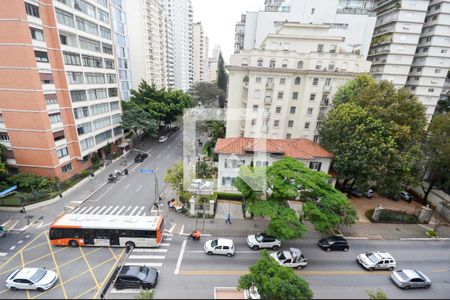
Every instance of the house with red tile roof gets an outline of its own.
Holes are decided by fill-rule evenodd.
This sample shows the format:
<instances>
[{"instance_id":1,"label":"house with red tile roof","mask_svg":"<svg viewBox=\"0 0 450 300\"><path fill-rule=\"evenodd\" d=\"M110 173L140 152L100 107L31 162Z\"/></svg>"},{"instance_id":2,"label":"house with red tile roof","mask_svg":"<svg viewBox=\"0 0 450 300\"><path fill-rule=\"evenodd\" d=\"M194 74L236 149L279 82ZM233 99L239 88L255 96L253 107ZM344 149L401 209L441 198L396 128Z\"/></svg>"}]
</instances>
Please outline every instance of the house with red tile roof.
<instances>
[{"instance_id":1,"label":"house with red tile roof","mask_svg":"<svg viewBox=\"0 0 450 300\"><path fill-rule=\"evenodd\" d=\"M328 173L333 155L318 144L310 140L301 138L297 139L275 139L253 138L237 137L235 138L226 138L218 139L215 148L215 153L219 156L218 175L218 182L217 189L223 191L236 191L233 185L235 179L239 174L239 170L241 166L270 166L274 162L285 156L292 157L303 163L308 167L315 170Z\"/></svg>"}]
</instances>

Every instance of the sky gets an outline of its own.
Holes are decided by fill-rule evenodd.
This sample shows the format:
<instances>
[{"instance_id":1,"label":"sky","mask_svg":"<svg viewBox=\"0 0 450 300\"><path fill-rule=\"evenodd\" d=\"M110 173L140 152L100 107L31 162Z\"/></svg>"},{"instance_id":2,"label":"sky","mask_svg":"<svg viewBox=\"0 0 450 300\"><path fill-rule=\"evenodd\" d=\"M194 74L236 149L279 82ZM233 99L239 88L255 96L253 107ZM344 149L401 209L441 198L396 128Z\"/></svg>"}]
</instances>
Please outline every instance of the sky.
<instances>
[{"instance_id":1,"label":"sky","mask_svg":"<svg viewBox=\"0 0 450 300\"><path fill-rule=\"evenodd\" d=\"M217 44L222 46L222 54L226 63L228 62L230 57L234 52L234 42L235 24L240 20L241 14L247 11L256 11L264 8L264 0L191 0L194 13L194 22L201 22L206 36L209 38L210 57L213 47Z\"/></svg>"}]
</instances>

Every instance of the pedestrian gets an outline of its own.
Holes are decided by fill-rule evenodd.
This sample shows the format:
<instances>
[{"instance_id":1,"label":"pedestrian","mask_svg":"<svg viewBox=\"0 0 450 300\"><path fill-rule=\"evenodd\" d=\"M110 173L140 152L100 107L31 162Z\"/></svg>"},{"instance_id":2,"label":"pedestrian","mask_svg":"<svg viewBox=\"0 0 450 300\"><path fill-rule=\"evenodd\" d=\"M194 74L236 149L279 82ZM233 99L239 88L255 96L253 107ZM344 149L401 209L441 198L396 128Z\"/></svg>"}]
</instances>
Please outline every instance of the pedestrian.
<instances>
[{"instance_id":1,"label":"pedestrian","mask_svg":"<svg viewBox=\"0 0 450 300\"><path fill-rule=\"evenodd\" d=\"M124 169L124 173L125 175L129 175L129 173L128 169Z\"/></svg>"},{"instance_id":2,"label":"pedestrian","mask_svg":"<svg viewBox=\"0 0 450 300\"><path fill-rule=\"evenodd\" d=\"M92 172L90 172L90 176L91 180L94 180L95 174Z\"/></svg>"},{"instance_id":3,"label":"pedestrian","mask_svg":"<svg viewBox=\"0 0 450 300\"><path fill-rule=\"evenodd\" d=\"M227 215L225 223L233 224L231 222L231 216L229 212L228 215Z\"/></svg>"}]
</instances>

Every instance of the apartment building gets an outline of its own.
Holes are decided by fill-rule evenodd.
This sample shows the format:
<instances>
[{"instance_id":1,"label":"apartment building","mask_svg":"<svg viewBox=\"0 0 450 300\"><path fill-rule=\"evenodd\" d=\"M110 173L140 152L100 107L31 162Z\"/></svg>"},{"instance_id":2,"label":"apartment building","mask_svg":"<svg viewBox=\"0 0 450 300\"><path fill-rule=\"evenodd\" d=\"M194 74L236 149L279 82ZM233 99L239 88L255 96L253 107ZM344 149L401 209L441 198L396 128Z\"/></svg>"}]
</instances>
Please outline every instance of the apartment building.
<instances>
[{"instance_id":1,"label":"apartment building","mask_svg":"<svg viewBox=\"0 0 450 300\"><path fill-rule=\"evenodd\" d=\"M171 89L175 88L176 84L175 83L175 74L174 53L173 27L172 22L166 12L166 46L167 56L166 60L167 64L167 87Z\"/></svg>"},{"instance_id":2,"label":"apartment building","mask_svg":"<svg viewBox=\"0 0 450 300\"><path fill-rule=\"evenodd\" d=\"M154 85L158 88L166 88L168 85L168 78L167 74L168 70L167 59L167 42L166 13L162 5L159 0L134 0L132 1L127 1L126 10L128 18L129 40L131 56L131 69L134 77L133 88L137 89L141 81L144 80L150 84Z\"/></svg>"},{"instance_id":3,"label":"apartment building","mask_svg":"<svg viewBox=\"0 0 450 300\"><path fill-rule=\"evenodd\" d=\"M318 129L331 107L332 98L339 87L362 72L367 72L370 67L370 62L366 61L363 55L344 51L346 42L344 37L330 35L330 25L321 25L290 23L286 23L274 34L268 34L263 41L260 49L242 50L237 54L232 55L229 68L228 108L235 109L240 109L240 113L227 114L227 124L226 137L247 137L279 139L302 138L318 141Z\"/></svg>"},{"instance_id":4,"label":"apartment building","mask_svg":"<svg viewBox=\"0 0 450 300\"><path fill-rule=\"evenodd\" d=\"M0 11L0 127L1 143L8 147L7 162L10 170L66 179L83 169L90 167L89 156L107 146L119 144L124 133L120 125L121 115L112 30L108 2L104 0L26 0L8 1Z\"/></svg>"},{"instance_id":5,"label":"apartment building","mask_svg":"<svg viewBox=\"0 0 450 300\"><path fill-rule=\"evenodd\" d=\"M193 83L207 81L208 79L208 59L209 39L205 36L202 25L200 22L193 24Z\"/></svg>"},{"instance_id":6,"label":"apartment building","mask_svg":"<svg viewBox=\"0 0 450 300\"><path fill-rule=\"evenodd\" d=\"M265 0L265 11L249 12L242 15L240 21L236 24L235 31L235 54L241 50L248 50L260 47L262 42L268 34L276 32L280 22L298 22L306 24L325 24L330 26L330 34L334 36L341 36L345 38L345 42L341 46L343 50L348 52L355 51L366 57L369 50L371 38L376 19L375 13L372 9L376 0Z\"/></svg>"},{"instance_id":7,"label":"apartment building","mask_svg":"<svg viewBox=\"0 0 450 300\"><path fill-rule=\"evenodd\" d=\"M218 59L221 52L221 46L219 45L214 45L213 50L212 48L212 53L211 57L208 58L208 81L211 82L215 82L218 80L217 79Z\"/></svg>"},{"instance_id":8,"label":"apartment building","mask_svg":"<svg viewBox=\"0 0 450 300\"><path fill-rule=\"evenodd\" d=\"M130 56L128 36L127 16L125 10L127 3L125 0L112 0L110 3L111 20L116 50L115 54L117 58L116 66L118 71L119 79L119 83L120 99L126 101L130 99L130 90L133 86L130 60Z\"/></svg>"},{"instance_id":9,"label":"apartment building","mask_svg":"<svg viewBox=\"0 0 450 300\"><path fill-rule=\"evenodd\" d=\"M170 19L173 29L172 35L173 41L173 47L175 87L182 90L186 91L190 89L194 81L193 68L193 8L190 0L161 0L168 17Z\"/></svg>"}]
</instances>

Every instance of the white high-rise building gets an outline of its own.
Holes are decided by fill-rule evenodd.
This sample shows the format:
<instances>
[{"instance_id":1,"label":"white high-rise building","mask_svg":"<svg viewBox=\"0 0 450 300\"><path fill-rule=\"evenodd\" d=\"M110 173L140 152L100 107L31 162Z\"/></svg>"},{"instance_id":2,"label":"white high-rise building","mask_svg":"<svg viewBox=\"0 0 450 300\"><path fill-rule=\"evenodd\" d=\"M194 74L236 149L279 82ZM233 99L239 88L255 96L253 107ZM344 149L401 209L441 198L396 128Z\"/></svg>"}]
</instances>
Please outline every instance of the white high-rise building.
<instances>
[{"instance_id":1,"label":"white high-rise building","mask_svg":"<svg viewBox=\"0 0 450 300\"><path fill-rule=\"evenodd\" d=\"M219 45L214 45L214 47L212 51L212 55L211 57L217 60L218 60L219 56L219 55L221 52L221 46Z\"/></svg>"},{"instance_id":2,"label":"white high-rise building","mask_svg":"<svg viewBox=\"0 0 450 300\"><path fill-rule=\"evenodd\" d=\"M193 83L207 81L208 77L208 43L209 43L208 39L204 34L203 28L200 22L193 24Z\"/></svg>"},{"instance_id":3,"label":"white high-rise building","mask_svg":"<svg viewBox=\"0 0 450 300\"><path fill-rule=\"evenodd\" d=\"M190 0L162 0L162 3L169 18L172 24L173 30L173 48L175 83L176 88L186 91L192 86L194 78L193 73L193 12L192 5Z\"/></svg>"},{"instance_id":4,"label":"white high-rise building","mask_svg":"<svg viewBox=\"0 0 450 300\"><path fill-rule=\"evenodd\" d=\"M276 33L278 22L298 22L308 24L325 24L330 26L330 35L345 37L345 43L340 47L346 51L350 51L354 50L366 57L369 49L372 34L376 18L375 14L372 10L375 0L269 0L265 2L265 11L247 12L236 25L235 32L235 53L242 49L250 49L259 48L262 42L269 33Z\"/></svg>"},{"instance_id":5,"label":"white high-rise building","mask_svg":"<svg viewBox=\"0 0 450 300\"><path fill-rule=\"evenodd\" d=\"M242 109L240 113L227 114L226 137L247 137L281 139L300 138L306 138L317 142L320 124L331 108L331 101L338 88L361 73L369 71L370 64L363 56L355 53L347 52L347 44L343 36L333 36L329 25L321 25L290 23L284 23L276 33L267 35L259 49L242 50L237 54L232 55L229 68L228 108L235 109Z\"/></svg>"},{"instance_id":6,"label":"white high-rise building","mask_svg":"<svg viewBox=\"0 0 450 300\"><path fill-rule=\"evenodd\" d=\"M134 77L133 88L136 90L142 79L154 85L158 88L166 88L168 85L168 78L167 74L168 70L167 60L166 17L164 8L158 0L134 0L127 2L126 10L128 18L128 30L131 59L131 68Z\"/></svg>"}]
</instances>

